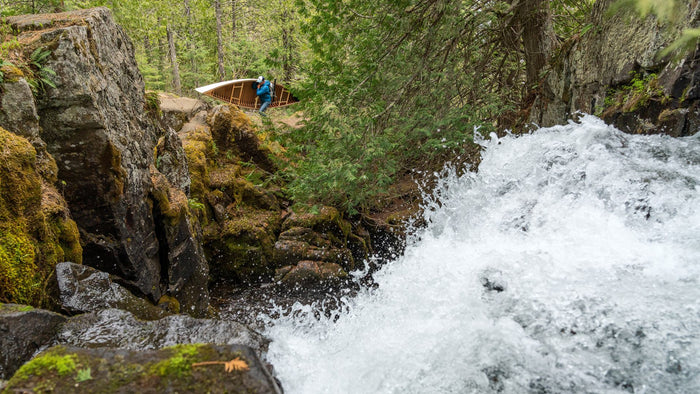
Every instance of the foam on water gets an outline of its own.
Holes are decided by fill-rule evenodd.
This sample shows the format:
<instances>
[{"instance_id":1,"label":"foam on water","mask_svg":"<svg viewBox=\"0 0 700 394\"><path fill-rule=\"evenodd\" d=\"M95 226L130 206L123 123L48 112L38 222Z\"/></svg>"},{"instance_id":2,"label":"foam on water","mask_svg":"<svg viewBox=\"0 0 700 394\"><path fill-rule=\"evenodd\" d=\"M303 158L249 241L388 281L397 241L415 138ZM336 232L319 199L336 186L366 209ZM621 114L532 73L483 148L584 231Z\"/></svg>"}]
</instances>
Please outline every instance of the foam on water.
<instances>
[{"instance_id":1,"label":"foam on water","mask_svg":"<svg viewBox=\"0 0 700 394\"><path fill-rule=\"evenodd\" d=\"M378 287L364 290L329 317L320 316L309 306L295 305L293 312L269 322L266 333L273 341L267 355L287 393L451 393L518 392L675 393L700 392L700 134L687 138L625 135L592 116L586 116L578 123L539 130L531 135L486 140L480 170L460 177L448 172L425 203L428 226L414 235L403 257L388 263L375 276Z\"/></svg>"}]
</instances>

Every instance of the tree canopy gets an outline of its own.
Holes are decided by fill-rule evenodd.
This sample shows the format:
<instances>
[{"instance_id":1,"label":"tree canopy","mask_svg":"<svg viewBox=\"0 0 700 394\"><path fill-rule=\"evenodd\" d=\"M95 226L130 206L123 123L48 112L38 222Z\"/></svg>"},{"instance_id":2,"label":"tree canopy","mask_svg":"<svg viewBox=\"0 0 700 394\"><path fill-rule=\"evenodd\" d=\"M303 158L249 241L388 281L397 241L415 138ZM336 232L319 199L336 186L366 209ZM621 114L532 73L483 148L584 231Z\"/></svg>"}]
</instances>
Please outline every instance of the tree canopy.
<instances>
[{"instance_id":1,"label":"tree canopy","mask_svg":"<svg viewBox=\"0 0 700 394\"><path fill-rule=\"evenodd\" d=\"M458 157L471 143L475 132L489 133L514 114L533 89L542 89L543 71L550 57L567 40L585 33L592 26L586 25L594 0L273 0L265 2L246 0L182 0L171 2L152 0L11 0L0 0L3 15L30 12L46 12L98 6L109 6L134 42L138 62L149 89L176 91L185 95L194 94L192 88L220 80L261 75L287 83L303 100L304 127L283 138L294 163L285 170L292 196L298 200L337 205L352 211L364 209L400 175L414 168L433 169L450 157ZM664 0L605 0L617 7L671 18L677 10L677 2ZM683 39L695 43L699 33L690 30Z\"/></svg>"}]
</instances>

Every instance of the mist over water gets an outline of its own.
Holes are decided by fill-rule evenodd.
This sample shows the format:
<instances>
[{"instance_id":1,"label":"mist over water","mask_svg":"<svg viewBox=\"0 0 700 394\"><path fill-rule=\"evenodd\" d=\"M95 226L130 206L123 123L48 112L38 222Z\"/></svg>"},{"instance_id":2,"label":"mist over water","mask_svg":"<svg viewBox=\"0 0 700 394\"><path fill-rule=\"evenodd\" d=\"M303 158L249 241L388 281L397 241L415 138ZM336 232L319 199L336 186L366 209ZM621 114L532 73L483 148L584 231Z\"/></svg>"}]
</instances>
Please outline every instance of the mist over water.
<instances>
[{"instance_id":1,"label":"mist over water","mask_svg":"<svg viewBox=\"0 0 700 394\"><path fill-rule=\"evenodd\" d=\"M292 312L268 322L266 333L272 340L268 356L287 393L589 393L700 393L700 135L679 139L662 136L625 135L591 115L577 123L538 130L531 135L486 140L479 172L458 176L448 171L425 202L427 227L414 233L403 257L387 263L374 277L378 286L343 301L344 307L319 317L310 306L295 305Z\"/></svg>"}]
</instances>

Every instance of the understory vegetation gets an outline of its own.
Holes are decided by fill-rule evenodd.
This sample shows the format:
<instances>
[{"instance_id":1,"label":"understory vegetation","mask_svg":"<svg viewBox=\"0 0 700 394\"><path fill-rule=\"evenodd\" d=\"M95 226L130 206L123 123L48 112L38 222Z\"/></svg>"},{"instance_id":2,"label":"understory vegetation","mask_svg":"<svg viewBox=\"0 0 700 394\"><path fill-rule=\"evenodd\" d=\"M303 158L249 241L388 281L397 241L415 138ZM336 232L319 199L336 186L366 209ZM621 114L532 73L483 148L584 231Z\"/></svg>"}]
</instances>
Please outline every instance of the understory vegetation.
<instances>
[{"instance_id":1,"label":"understory vegetation","mask_svg":"<svg viewBox=\"0 0 700 394\"><path fill-rule=\"evenodd\" d=\"M183 0L179 2L87 0L0 0L2 16L29 13L52 12L107 5L132 39L147 89L195 96L194 88L221 80L261 76L280 81L293 90L303 103L295 107L303 119L302 128L270 135L284 147L285 167L277 176L285 180L290 197L299 202L334 205L350 213L365 212L375 207L377 198L399 179L415 169L433 171L448 161L458 164L472 160L465 152L473 150L474 133L488 134L511 126L532 93L541 88L549 60L561 47L594 29L588 18L596 7L615 13L655 14L660 20L672 20L687 9L685 2L668 0L370 0L279 0L268 2L237 0ZM42 67L43 52L39 51L28 61L35 76L35 90L51 82L51 70ZM695 46L700 32L689 29L665 54ZM645 83L644 89L655 87L651 75L633 77ZM619 101L630 95L642 99L656 92L634 95L621 93L614 105L627 105ZM9 71L8 60L0 58L0 73ZM14 44L6 41L3 54ZM640 92L632 83L630 92Z\"/></svg>"}]
</instances>

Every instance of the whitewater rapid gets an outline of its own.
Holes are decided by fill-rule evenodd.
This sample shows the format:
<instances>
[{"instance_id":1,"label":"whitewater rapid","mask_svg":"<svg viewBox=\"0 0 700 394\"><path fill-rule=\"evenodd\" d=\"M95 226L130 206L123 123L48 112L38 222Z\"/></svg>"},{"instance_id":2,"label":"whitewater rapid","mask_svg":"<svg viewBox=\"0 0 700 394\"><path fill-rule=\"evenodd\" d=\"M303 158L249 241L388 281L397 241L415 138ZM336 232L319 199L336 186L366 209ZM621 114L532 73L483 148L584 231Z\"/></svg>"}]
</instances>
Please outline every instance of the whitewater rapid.
<instances>
[{"instance_id":1,"label":"whitewater rapid","mask_svg":"<svg viewBox=\"0 0 700 394\"><path fill-rule=\"evenodd\" d=\"M577 123L542 129L528 135L481 141L484 148L479 171L459 176L447 170L433 194L424 200L426 228L415 231L403 256L386 264L374 277L377 287L363 290L355 297L342 300L344 306L326 316L313 313L314 307L297 304L289 314L269 320L265 334L273 340L267 356L287 393L635 393L700 393L700 132L693 137L640 136L624 134L593 116L585 116Z\"/></svg>"}]
</instances>

